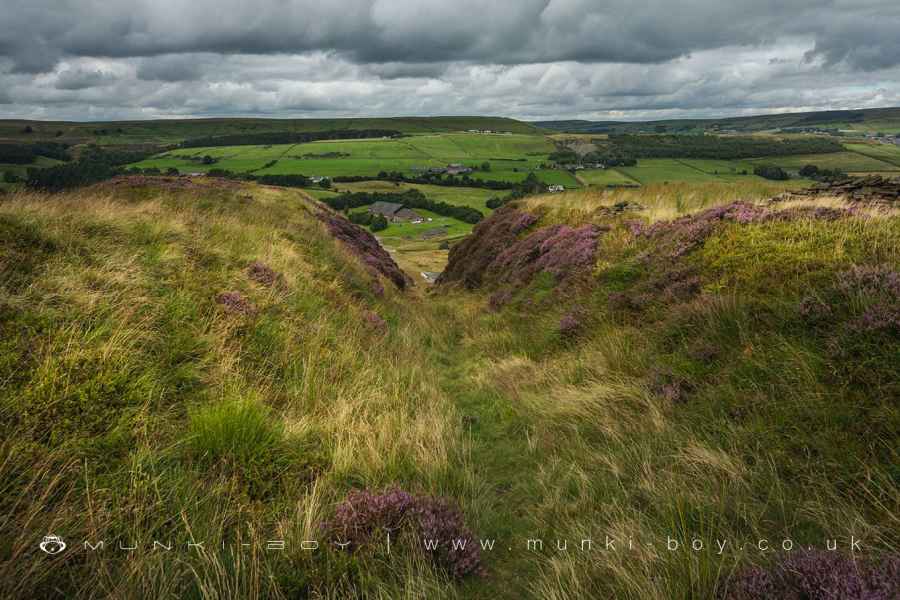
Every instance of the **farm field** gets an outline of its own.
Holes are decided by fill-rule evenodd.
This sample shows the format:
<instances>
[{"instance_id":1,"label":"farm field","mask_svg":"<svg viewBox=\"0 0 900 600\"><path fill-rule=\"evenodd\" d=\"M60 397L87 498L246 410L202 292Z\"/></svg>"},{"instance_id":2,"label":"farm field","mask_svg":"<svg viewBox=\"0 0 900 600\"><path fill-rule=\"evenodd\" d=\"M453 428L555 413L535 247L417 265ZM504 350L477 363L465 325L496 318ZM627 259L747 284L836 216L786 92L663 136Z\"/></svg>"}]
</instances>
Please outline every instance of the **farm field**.
<instances>
[{"instance_id":1,"label":"farm field","mask_svg":"<svg viewBox=\"0 0 900 600\"><path fill-rule=\"evenodd\" d=\"M396 183L375 180L373 181L343 183L335 184L327 194L332 195L341 192L368 192L397 193L412 189L420 190L426 197L460 206L468 206L481 211L486 215L493 211L486 207L487 200L495 196L504 194L503 192L480 188L443 186L422 184ZM314 195L317 190L307 189L306 191Z\"/></svg>"},{"instance_id":2,"label":"farm field","mask_svg":"<svg viewBox=\"0 0 900 600\"><path fill-rule=\"evenodd\" d=\"M588 185L605 186L611 185L614 186L635 186L640 184L637 181L626 175L615 168L607 169L586 169L578 172L578 178Z\"/></svg>"},{"instance_id":3,"label":"farm field","mask_svg":"<svg viewBox=\"0 0 900 600\"><path fill-rule=\"evenodd\" d=\"M176 168L183 172L206 172L212 169L221 169L241 173L252 172L258 175L302 174L309 176L337 177L343 175L374 176L383 171L399 171L412 176L422 169L444 166L456 162L478 169L485 161L492 164L489 172L476 171L470 175L481 179L514 182L523 180L529 172L537 170L555 147L542 135L461 134L419 135L398 139L379 139L319 141L302 144L280 144L265 146L235 146L180 149L163 153L132 165L139 168ZM543 176L570 187L577 187L577 182L565 173L542 171ZM204 165L200 160L204 155L216 159L216 163Z\"/></svg>"},{"instance_id":4,"label":"farm field","mask_svg":"<svg viewBox=\"0 0 900 600\"><path fill-rule=\"evenodd\" d=\"M719 175L741 175L743 171L752 174L753 167L754 165L746 161L734 160L693 159L676 159L681 163L708 174Z\"/></svg>"},{"instance_id":5,"label":"farm field","mask_svg":"<svg viewBox=\"0 0 900 600\"><path fill-rule=\"evenodd\" d=\"M716 175L704 172L698 169L683 163L676 159L644 159L638 161L638 165L633 167L621 167L616 169L642 184L658 183L679 181L686 182L701 183L718 179Z\"/></svg>"},{"instance_id":6,"label":"farm field","mask_svg":"<svg viewBox=\"0 0 900 600\"><path fill-rule=\"evenodd\" d=\"M824 154L768 157L748 160L747 162L762 165L774 165L790 170L797 170L806 165L812 164L820 168L839 169L845 172L867 172L900 170L899 166L855 152L844 152Z\"/></svg>"},{"instance_id":7,"label":"farm field","mask_svg":"<svg viewBox=\"0 0 900 600\"><path fill-rule=\"evenodd\" d=\"M846 144L845 147L849 150L885 162L890 163L900 168L900 147L895 145L879 144Z\"/></svg>"}]
</instances>

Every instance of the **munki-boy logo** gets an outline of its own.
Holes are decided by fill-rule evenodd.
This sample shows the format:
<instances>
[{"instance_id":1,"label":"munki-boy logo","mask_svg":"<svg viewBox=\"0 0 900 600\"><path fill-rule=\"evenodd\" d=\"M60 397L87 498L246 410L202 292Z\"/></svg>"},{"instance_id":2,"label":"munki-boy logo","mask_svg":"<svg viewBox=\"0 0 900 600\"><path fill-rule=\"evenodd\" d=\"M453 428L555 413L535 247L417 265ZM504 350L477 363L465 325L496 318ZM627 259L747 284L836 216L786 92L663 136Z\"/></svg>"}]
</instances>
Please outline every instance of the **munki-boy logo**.
<instances>
[{"instance_id":1,"label":"munki-boy logo","mask_svg":"<svg viewBox=\"0 0 900 600\"><path fill-rule=\"evenodd\" d=\"M66 543L58 536L52 534L45 536L39 546L42 551L48 554L53 555L60 553L66 548Z\"/></svg>"}]
</instances>

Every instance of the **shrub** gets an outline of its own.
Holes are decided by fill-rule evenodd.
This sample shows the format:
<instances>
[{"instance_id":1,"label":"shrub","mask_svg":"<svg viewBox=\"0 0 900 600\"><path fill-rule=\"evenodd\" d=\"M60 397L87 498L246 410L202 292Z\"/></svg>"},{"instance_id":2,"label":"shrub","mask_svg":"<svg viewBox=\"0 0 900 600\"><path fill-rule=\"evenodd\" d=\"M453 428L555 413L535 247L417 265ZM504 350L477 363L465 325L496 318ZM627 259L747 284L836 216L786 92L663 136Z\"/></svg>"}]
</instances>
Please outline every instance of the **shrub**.
<instances>
[{"instance_id":1,"label":"shrub","mask_svg":"<svg viewBox=\"0 0 900 600\"><path fill-rule=\"evenodd\" d=\"M387 323L381 316L374 312L368 310L363 317L367 326L376 331L382 333L387 331Z\"/></svg>"},{"instance_id":2,"label":"shrub","mask_svg":"<svg viewBox=\"0 0 900 600\"><path fill-rule=\"evenodd\" d=\"M362 490L353 490L337 508L333 519L323 524L323 529L340 543L349 543L348 551L357 551L376 538L378 542L390 530L394 536L404 532L410 534L417 540L423 540L422 549L434 563L456 579L480 573L482 569L479 546L472 533L466 525L459 509L447 499L424 495L415 495L397 488L377 492ZM425 548L424 539L438 542L434 548Z\"/></svg>"},{"instance_id":3,"label":"shrub","mask_svg":"<svg viewBox=\"0 0 900 600\"><path fill-rule=\"evenodd\" d=\"M371 221L369 225L370 230L374 232L381 231L388 228L388 222L385 216L380 214L374 216Z\"/></svg>"},{"instance_id":4,"label":"shrub","mask_svg":"<svg viewBox=\"0 0 900 600\"><path fill-rule=\"evenodd\" d=\"M560 319L559 326L560 335L566 338L573 338L582 330L582 323L579 315L574 312L569 312Z\"/></svg>"},{"instance_id":5,"label":"shrub","mask_svg":"<svg viewBox=\"0 0 900 600\"><path fill-rule=\"evenodd\" d=\"M255 261L249 266L247 271L250 279L262 285L270 287L275 285L283 281L283 276L261 261Z\"/></svg>"},{"instance_id":6,"label":"shrub","mask_svg":"<svg viewBox=\"0 0 900 600\"><path fill-rule=\"evenodd\" d=\"M761 165L754 167L753 173L756 175L767 179L780 181L789 179L789 175L782 168L775 166Z\"/></svg>"},{"instance_id":7,"label":"shrub","mask_svg":"<svg viewBox=\"0 0 900 600\"><path fill-rule=\"evenodd\" d=\"M791 600L885 600L899 597L900 591L900 557L890 556L878 562L870 561L856 561L851 557L834 551L814 550L799 550L783 556L767 569L759 567L751 567L739 572L733 579L720 597L732 600L767 600L771 598L781 598Z\"/></svg>"},{"instance_id":8,"label":"shrub","mask_svg":"<svg viewBox=\"0 0 900 600\"><path fill-rule=\"evenodd\" d=\"M243 295L236 291L220 292L216 297L216 302L224 307L227 312L239 314L248 314L253 312L253 307L247 299Z\"/></svg>"}]
</instances>

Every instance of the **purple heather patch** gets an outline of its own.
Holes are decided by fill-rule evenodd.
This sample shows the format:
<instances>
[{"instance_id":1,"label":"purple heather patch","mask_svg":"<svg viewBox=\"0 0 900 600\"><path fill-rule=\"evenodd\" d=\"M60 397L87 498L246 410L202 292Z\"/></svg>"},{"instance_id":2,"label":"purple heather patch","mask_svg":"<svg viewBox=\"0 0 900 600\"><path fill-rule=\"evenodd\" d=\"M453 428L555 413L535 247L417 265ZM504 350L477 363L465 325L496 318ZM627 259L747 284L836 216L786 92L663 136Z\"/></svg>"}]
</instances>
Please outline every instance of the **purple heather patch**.
<instances>
[{"instance_id":1,"label":"purple heather patch","mask_svg":"<svg viewBox=\"0 0 900 600\"><path fill-rule=\"evenodd\" d=\"M438 285L452 283L462 284L470 290L481 286L488 267L493 260L506 249L519 241L518 235L536 223L537 217L529 213L519 211L510 206L503 206L486 219L477 224L474 228L472 234L451 248L447 266L437 281Z\"/></svg>"},{"instance_id":2,"label":"purple heather patch","mask_svg":"<svg viewBox=\"0 0 900 600\"><path fill-rule=\"evenodd\" d=\"M387 329L387 323L381 316L374 312L369 311L364 314L364 322L373 329L380 332L385 332Z\"/></svg>"},{"instance_id":3,"label":"purple heather patch","mask_svg":"<svg viewBox=\"0 0 900 600\"><path fill-rule=\"evenodd\" d=\"M216 297L216 302L224 307L226 311L238 314L248 314L253 312L253 307L247 299L237 291L220 292Z\"/></svg>"},{"instance_id":4,"label":"purple heather patch","mask_svg":"<svg viewBox=\"0 0 900 600\"><path fill-rule=\"evenodd\" d=\"M879 561L854 560L851 556L834 551L814 550L798 550L784 555L768 569L754 566L738 572L720 597L729 600L767 600L774 598L793 600L889 600L900 597L900 557L894 555L883 558Z\"/></svg>"},{"instance_id":5,"label":"purple heather patch","mask_svg":"<svg viewBox=\"0 0 900 600\"><path fill-rule=\"evenodd\" d=\"M488 301L489 307L491 310L498 311L512 299L513 295L511 291L507 289L502 289L491 295Z\"/></svg>"},{"instance_id":6,"label":"purple heather patch","mask_svg":"<svg viewBox=\"0 0 900 600\"><path fill-rule=\"evenodd\" d=\"M578 316L573 311L565 315L560 319L559 328L560 333L563 337L572 338L576 336L582 329L582 323Z\"/></svg>"},{"instance_id":7,"label":"purple heather patch","mask_svg":"<svg viewBox=\"0 0 900 600\"><path fill-rule=\"evenodd\" d=\"M436 540L438 545L434 548L424 549L434 563L456 578L482 573L482 567L479 546L472 532L465 524L460 510L448 500L440 497L412 494L396 487L379 492L364 490L353 490L337 508L333 519L323 524L323 529L341 543L349 543L348 551L355 551L374 539L379 541L388 532L407 531L420 540Z\"/></svg>"},{"instance_id":8,"label":"purple heather patch","mask_svg":"<svg viewBox=\"0 0 900 600\"><path fill-rule=\"evenodd\" d=\"M575 228L565 225L555 225L539 229L505 249L488 265L487 270L493 280L503 283L511 283L518 286L525 286L538 274L543 272L552 274L558 283L571 279L578 275L589 271L593 265L597 241L602 229L594 225L589 224Z\"/></svg>"},{"instance_id":9,"label":"purple heather patch","mask_svg":"<svg viewBox=\"0 0 900 600\"><path fill-rule=\"evenodd\" d=\"M249 265L247 272L250 279L264 286L270 287L283 281L283 276L261 261L255 261Z\"/></svg>"},{"instance_id":10,"label":"purple heather patch","mask_svg":"<svg viewBox=\"0 0 900 600\"><path fill-rule=\"evenodd\" d=\"M377 279L379 274L393 282L398 289L404 289L413 284L411 280L381 246L372 234L342 217L326 211L321 211L317 216L327 227L332 236L341 241L350 251L361 259L369 272Z\"/></svg>"}]
</instances>

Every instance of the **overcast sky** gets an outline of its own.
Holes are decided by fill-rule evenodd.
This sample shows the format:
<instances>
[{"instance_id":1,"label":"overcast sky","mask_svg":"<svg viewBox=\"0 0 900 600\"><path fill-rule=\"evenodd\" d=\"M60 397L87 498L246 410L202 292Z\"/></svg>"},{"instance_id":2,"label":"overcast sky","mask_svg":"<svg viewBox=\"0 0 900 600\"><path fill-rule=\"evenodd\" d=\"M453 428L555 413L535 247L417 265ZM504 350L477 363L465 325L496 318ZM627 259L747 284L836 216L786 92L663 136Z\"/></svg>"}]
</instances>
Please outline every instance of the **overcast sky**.
<instances>
[{"instance_id":1,"label":"overcast sky","mask_svg":"<svg viewBox=\"0 0 900 600\"><path fill-rule=\"evenodd\" d=\"M486 114L529 119L578 118L601 120L749 114L800 110L900 106L900 0L253 0L3 0L0 21L0 118L95 120L198 116L248 116L299 117Z\"/></svg>"}]
</instances>

